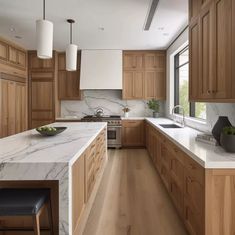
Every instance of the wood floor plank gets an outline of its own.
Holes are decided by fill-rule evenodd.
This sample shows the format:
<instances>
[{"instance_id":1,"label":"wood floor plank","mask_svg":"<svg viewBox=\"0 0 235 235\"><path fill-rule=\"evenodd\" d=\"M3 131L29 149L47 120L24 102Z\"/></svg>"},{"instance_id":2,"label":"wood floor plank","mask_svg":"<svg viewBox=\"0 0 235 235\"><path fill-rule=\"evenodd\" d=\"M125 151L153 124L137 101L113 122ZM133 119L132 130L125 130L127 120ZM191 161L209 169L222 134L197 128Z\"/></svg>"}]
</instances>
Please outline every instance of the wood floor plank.
<instances>
[{"instance_id":1,"label":"wood floor plank","mask_svg":"<svg viewBox=\"0 0 235 235\"><path fill-rule=\"evenodd\" d=\"M145 149L124 149L120 150L109 150L109 161L96 197L95 202L87 222L83 235L188 235L170 199L168 194L163 185L159 176L155 170L151 161Z\"/></svg>"}]
</instances>

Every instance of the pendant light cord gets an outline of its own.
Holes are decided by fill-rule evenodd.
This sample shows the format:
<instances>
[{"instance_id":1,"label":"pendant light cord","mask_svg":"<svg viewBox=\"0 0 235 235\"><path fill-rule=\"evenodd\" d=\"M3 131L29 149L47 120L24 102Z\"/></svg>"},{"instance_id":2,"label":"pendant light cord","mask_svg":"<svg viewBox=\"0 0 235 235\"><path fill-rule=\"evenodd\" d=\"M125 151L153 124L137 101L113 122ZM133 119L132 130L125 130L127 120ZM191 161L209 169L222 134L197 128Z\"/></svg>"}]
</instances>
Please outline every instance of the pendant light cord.
<instances>
[{"instance_id":1,"label":"pendant light cord","mask_svg":"<svg viewBox=\"0 0 235 235\"><path fill-rule=\"evenodd\" d=\"M72 23L70 23L70 44L72 44Z\"/></svg>"},{"instance_id":2,"label":"pendant light cord","mask_svg":"<svg viewBox=\"0 0 235 235\"><path fill-rule=\"evenodd\" d=\"M45 20L45 10L46 12L45 5L45 0L43 0L43 20Z\"/></svg>"}]
</instances>

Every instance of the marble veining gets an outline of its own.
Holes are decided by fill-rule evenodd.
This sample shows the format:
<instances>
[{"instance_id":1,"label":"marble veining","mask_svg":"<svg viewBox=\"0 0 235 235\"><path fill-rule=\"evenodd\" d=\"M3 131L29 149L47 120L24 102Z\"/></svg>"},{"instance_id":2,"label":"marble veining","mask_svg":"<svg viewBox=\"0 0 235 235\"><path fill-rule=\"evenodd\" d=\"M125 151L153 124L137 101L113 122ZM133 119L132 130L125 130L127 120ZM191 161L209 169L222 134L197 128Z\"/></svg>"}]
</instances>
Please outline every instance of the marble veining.
<instances>
[{"instance_id":1,"label":"marble veining","mask_svg":"<svg viewBox=\"0 0 235 235\"><path fill-rule=\"evenodd\" d=\"M61 101L61 117L71 116L75 116L79 118L83 117L85 115L93 115L97 108L103 108L105 115L123 115L123 110L122 112L123 107L129 107L131 111L129 113L129 117L147 117L152 116L152 112L147 106L147 101L143 100L122 100L122 90L83 90L83 101ZM160 111L162 116L164 113L164 102L161 102Z\"/></svg>"},{"instance_id":2,"label":"marble veining","mask_svg":"<svg viewBox=\"0 0 235 235\"><path fill-rule=\"evenodd\" d=\"M0 180L59 180L59 235L67 235L71 234L71 166L74 162L92 142L100 132L108 124L104 123L53 123L52 126L67 126L68 129L56 136L52 137L43 137L33 129L19 134L0 139Z\"/></svg>"}]
</instances>

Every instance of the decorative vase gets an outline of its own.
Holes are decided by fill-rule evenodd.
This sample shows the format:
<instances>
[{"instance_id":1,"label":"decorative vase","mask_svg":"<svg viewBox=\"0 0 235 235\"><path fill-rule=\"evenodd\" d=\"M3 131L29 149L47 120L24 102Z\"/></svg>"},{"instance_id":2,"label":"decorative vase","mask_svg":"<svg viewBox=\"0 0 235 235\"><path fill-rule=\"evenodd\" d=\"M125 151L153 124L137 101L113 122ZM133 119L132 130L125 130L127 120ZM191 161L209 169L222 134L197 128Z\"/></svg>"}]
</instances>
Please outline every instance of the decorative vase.
<instances>
[{"instance_id":1,"label":"decorative vase","mask_svg":"<svg viewBox=\"0 0 235 235\"><path fill-rule=\"evenodd\" d=\"M159 113L154 111L153 112L153 116L154 118L158 118L159 117Z\"/></svg>"},{"instance_id":2,"label":"decorative vase","mask_svg":"<svg viewBox=\"0 0 235 235\"><path fill-rule=\"evenodd\" d=\"M219 117L212 130L212 133L214 137L220 145L220 136L224 127L228 126L232 126L232 125L229 120L227 116L219 116Z\"/></svg>"},{"instance_id":3,"label":"decorative vase","mask_svg":"<svg viewBox=\"0 0 235 235\"><path fill-rule=\"evenodd\" d=\"M124 112L124 117L127 118L129 117L129 112Z\"/></svg>"},{"instance_id":4,"label":"decorative vase","mask_svg":"<svg viewBox=\"0 0 235 235\"><path fill-rule=\"evenodd\" d=\"M221 133L220 142L222 147L228 152L235 153L235 135L228 135L224 133Z\"/></svg>"}]
</instances>

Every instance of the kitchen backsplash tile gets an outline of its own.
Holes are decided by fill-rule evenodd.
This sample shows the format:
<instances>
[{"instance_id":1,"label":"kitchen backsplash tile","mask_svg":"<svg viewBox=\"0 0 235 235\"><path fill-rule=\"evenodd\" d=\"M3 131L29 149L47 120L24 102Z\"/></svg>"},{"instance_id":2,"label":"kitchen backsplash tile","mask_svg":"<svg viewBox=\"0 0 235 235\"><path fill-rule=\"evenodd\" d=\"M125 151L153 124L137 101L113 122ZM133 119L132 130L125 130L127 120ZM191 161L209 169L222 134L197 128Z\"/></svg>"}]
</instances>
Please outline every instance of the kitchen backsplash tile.
<instances>
[{"instance_id":1,"label":"kitchen backsplash tile","mask_svg":"<svg viewBox=\"0 0 235 235\"><path fill-rule=\"evenodd\" d=\"M83 101L61 101L61 117L72 116L76 116L80 118L86 115L90 115L94 113L97 108L103 108L105 115L119 115L123 116L122 108L126 106L130 108L129 117L147 117L152 116L152 111L148 109L147 105L147 101L143 100L122 100L122 94L121 90L84 90ZM164 102L161 102L160 111L162 116L164 116Z\"/></svg>"}]
</instances>

